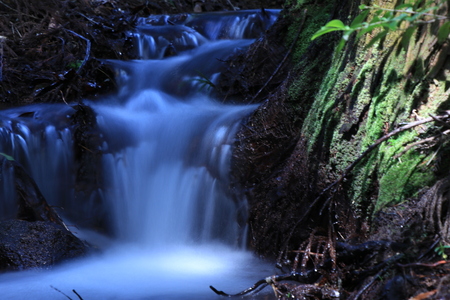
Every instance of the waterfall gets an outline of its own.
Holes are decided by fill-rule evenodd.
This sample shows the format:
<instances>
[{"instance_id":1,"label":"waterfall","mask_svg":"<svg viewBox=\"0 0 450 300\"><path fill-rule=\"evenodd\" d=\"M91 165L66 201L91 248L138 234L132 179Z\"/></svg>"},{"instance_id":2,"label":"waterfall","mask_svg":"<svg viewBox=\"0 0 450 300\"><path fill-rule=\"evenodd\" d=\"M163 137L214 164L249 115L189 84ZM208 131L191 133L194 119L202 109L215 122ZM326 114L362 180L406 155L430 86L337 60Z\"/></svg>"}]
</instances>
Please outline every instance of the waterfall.
<instances>
[{"instance_id":1,"label":"waterfall","mask_svg":"<svg viewBox=\"0 0 450 300\"><path fill-rule=\"evenodd\" d=\"M240 286L248 281L249 268L257 273L266 267L243 250L245 243L245 224L238 222L239 216L245 215L246 207L245 199L233 199L229 192L229 172L231 151L235 134L242 119L255 109L256 105L238 105L224 104L214 97L214 83L224 67L223 61L233 52L247 47L275 21L279 11L245 11L236 13L157 16L139 19L136 32L129 33L135 44L137 60L127 62L110 60L106 61L115 71L119 88L117 94L95 102L84 101L96 112L98 129L105 142L96 150L101 151L104 179L101 194L111 219L114 236L102 255L59 267L41 276L31 272L26 274L0 278L0 290L9 299L20 299L22 295L33 293L33 299L56 299L55 291L47 288L51 284L60 289L75 289L89 299L213 299L207 287L216 282L223 287ZM73 203L73 192L75 184L73 145L70 120L73 109L64 105L44 105L1 111L2 127L0 131L0 152L13 156L30 172L50 204L76 210L80 203ZM11 198L9 170L2 170L0 196ZM2 203L1 217L12 215L14 204ZM179 289L173 292L170 284L175 284ZM93 243L100 240L96 234ZM80 228L80 233L89 234Z\"/></svg>"},{"instance_id":2,"label":"waterfall","mask_svg":"<svg viewBox=\"0 0 450 300\"><path fill-rule=\"evenodd\" d=\"M227 195L230 150L236 128L240 119L251 111L252 107L221 105L201 96L190 102L178 102L168 95L153 91L146 91L132 98L125 106L109 107L93 106L99 113L99 123L103 132L108 132L108 128L117 128L118 124L122 125L135 143L118 152L105 155L105 167L110 175L108 179L109 185L107 197L114 208L115 226L120 237L126 240L149 244L166 243L206 242L216 239L233 244L239 234L236 219L239 203L234 203ZM109 133L110 139L119 138L113 136L114 131Z\"/></svg>"},{"instance_id":3,"label":"waterfall","mask_svg":"<svg viewBox=\"0 0 450 300\"><path fill-rule=\"evenodd\" d=\"M70 128L70 115L74 112L70 107L61 105L46 105L42 104L17 108L10 110L0 111L0 153L10 156L22 164L36 182L47 201L55 205L64 205L72 202L74 180L73 161L73 143ZM3 208L0 212L0 219L13 217L16 212L12 170L2 170L0 194Z\"/></svg>"}]
</instances>

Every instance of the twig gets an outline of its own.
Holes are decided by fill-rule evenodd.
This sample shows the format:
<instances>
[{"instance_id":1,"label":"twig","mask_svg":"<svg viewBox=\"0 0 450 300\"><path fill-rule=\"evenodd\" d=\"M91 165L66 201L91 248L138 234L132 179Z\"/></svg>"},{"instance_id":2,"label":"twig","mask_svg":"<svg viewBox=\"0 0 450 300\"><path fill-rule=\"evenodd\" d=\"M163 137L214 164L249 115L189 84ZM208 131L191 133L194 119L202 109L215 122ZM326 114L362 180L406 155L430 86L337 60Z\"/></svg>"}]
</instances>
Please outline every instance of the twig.
<instances>
[{"instance_id":1,"label":"twig","mask_svg":"<svg viewBox=\"0 0 450 300\"><path fill-rule=\"evenodd\" d=\"M418 263L401 264L397 264L398 266L403 267L414 267L412 266L428 267L433 268L438 266L441 265L450 263L449 261L445 260L441 260L434 263Z\"/></svg>"},{"instance_id":2,"label":"twig","mask_svg":"<svg viewBox=\"0 0 450 300\"><path fill-rule=\"evenodd\" d=\"M72 300L72 298L71 298L63 292L55 287L51 285L50 287L63 295L70 300ZM73 289L72 292L77 295L78 299L81 300L85 300L75 291L77 290Z\"/></svg>"},{"instance_id":3,"label":"twig","mask_svg":"<svg viewBox=\"0 0 450 300\"><path fill-rule=\"evenodd\" d=\"M0 4L4 5L4 6L13 11L19 14L20 15L24 15L31 18L38 20L41 20L41 18L31 15L22 13L22 12L13 8L2 1L0 1Z\"/></svg>"},{"instance_id":4,"label":"twig","mask_svg":"<svg viewBox=\"0 0 450 300\"><path fill-rule=\"evenodd\" d=\"M210 286L210 289L215 293L218 295L228 297L237 297L245 295L265 287L269 284L266 279L262 279L257 282L251 287L239 293L235 294L228 294L222 291L217 290L217 289L212 286ZM261 288L259 287L262 286Z\"/></svg>"},{"instance_id":5,"label":"twig","mask_svg":"<svg viewBox=\"0 0 450 300\"><path fill-rule=\"evenodd\" d=\"M217 290L217 289L210 285L210 289L216 293L218 295L228 297L237 297L242 296L248 294L252 292L255 293L270 284L273 284L280 281L287 280L298 281L299 283L301 278L305 278L307 276L300 274L302 273L293 273L295 272L288 274L276 275L270 276L260 280L257 282L251 287L239 293L235 294L228 294L222 291Z\"/></svg>"},{"instance_id":6,"label":"twig","mask_svg":"<svg viewBox=\"0 0 450 300\"><path fill-rule=\"evenodd\" d=\"M231 6L234 11L237 11L239 9L233 5L230 0L227 0L228 4Z\"/></svg>"},{"instance_id":7,"label":"twig","mask_svg":"<svg viewBox=\"0 0 450 300\"><path fill-rule=\"evenodd\" d=\"M77 293L75 289L73 289L72 292L76 294L78 296L79 300L83 300L83 298Z\"/></svg>"},{"instance_id":8,"label":"twig","mask_svg":"<svg viewBox=\"0 0 450 300\"><path fill-rule=\"evenodd\" d=\"M397 159L399 158L411 149L422 144L424 144L432 141L436 139L436 136L431 137L427 138L426 138L405 146L405 148L399 153L397 154L392 158Z\"/></svg>"},{"instance_id":9,"label":"twig","mask_svg":"<svg viewBox=\"0 0 450 300\"><path fill-rule=\"evenodd\" d=\"M388 270L390 266L387 266L381 270L375 275L372 277L370 281L359 290L353 298L349 298L352 300L357 300L374 282L383 274Z\"/></svg>"},{"instance_id":10,"label":"twig","mask_svg":"<svg viewBox=\"0 0 450 300\"><path fill-rule=\"evenodd\" d=\"M369 282L362 287L355 295L354 297L351 297L348 299L353 300L357 300L368 288L372 286L372 284L391 268L394 262L399 260L404 257L403 253L398 255L394 256L387 259L387 260L382 263L387 265L383 268L369 280Z\"/></svg>"},{"instance_id":11,"label":"twig","mask_svg":"<svg viewBox=\"0 0 450 300\"><path fill-rule=\"evenodd\" d=\"M256 94L251 99L250 103L253 103L254 101L273 79L279 71L293 50L298 39L301 31L302 31L306 16L307 10L305 9L303 13L303 17L300 25L296 35L290 47L284 57L275 70L269 78Z\"/></svg>"},{"instance_id":12,"label":"twig","mask_svg":"<svg viewBox=\"0 0 450 300\"><path fill-rule=\"evenodd\" d=\"M66 31L86 41L86 51L84 59L82 63L79 68L78 67L77 73L80 73L81 70L87 62L90 56L91 43L90 40L71 30L67 29L66 30Z\"/></svg>"},{"instance_id":13,"label":"twig","mask_svg":"<svg viewBox=\"0 0 450 300\"><path fill-rule=\"evenodd\" d=\"M50 287L60 293L66 297L70 300L73 300L71 298L60 290L55 287L51 285Z\"/></svg>"}]
</instances>

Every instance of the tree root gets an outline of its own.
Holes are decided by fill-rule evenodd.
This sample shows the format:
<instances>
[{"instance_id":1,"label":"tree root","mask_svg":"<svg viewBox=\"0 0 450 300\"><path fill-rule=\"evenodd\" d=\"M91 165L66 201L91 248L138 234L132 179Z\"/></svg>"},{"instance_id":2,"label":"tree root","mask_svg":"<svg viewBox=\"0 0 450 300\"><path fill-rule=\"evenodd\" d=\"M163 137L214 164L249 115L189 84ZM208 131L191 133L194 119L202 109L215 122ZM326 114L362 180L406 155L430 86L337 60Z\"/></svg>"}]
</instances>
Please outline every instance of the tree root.
<instances>
[{"instance_id":1,"label":"tree root","mask_svg":"<svg viewBox=\"0 0 450 300\"><path fill-rule=\"evenodd\" d=\"M264 288L270 284L274 290L276 294L279 289L279 282L287 280L299 282L304 289L312 290L313 285L315 290L318 290L319 287L311 284L311 278L310 274L306 274L293 272L294 273L279 275L275 275L267 277L258 281L251 287L243 291L236 294L229 294L218 290L212 286L209 287L213 291L218 295L228 297L238 297L250 294L251 293L256 294Z\"/></svg>"}]
</instances>

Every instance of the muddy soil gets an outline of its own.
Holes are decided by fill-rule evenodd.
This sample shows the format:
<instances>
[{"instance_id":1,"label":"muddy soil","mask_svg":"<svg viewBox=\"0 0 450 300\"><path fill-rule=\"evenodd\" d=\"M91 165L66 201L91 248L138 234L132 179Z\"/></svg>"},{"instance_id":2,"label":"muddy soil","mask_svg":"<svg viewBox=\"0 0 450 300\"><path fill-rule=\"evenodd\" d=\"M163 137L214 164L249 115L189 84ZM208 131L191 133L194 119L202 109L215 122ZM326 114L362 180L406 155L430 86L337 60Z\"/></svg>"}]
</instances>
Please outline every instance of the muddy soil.
<instances>
[{"instance_id":1,"label":"muddy soil","mask_svg":"<svg viewBox=\"0 0 450 300\"><path fill-rule=\"evenodd\" d=\"M87 98L94 99L102 94L114 92L115 86L112 71L102 64L102 59L117 59L126 60L134 58L131 43L126 34L134 26L136 18L153 14L173 14L191 12L221 11L239 9L281 8L284 1L279 0L251 1L240 0L200 1L150 1L136 0L126 1L104 0L78 0L70 1L48 0L39 1L17 0L0 1L0 53L2 64L0 64L0 102L3 106L43 102L72 102Z\"/></svg>"}]
</instances>

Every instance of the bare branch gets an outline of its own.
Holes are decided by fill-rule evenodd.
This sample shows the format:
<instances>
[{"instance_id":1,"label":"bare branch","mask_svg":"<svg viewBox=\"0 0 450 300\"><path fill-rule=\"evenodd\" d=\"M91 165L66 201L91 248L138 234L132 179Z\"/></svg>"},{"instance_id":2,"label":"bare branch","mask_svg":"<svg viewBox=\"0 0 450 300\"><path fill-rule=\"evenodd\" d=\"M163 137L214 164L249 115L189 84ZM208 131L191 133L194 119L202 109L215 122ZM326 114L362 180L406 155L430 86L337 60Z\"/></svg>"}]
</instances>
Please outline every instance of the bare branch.
<instances>
[{"instance_id":1,"label":"bare branch","mask_svg":"<svg viewBox=\"0 0 450 300\"><path fill-rule=\"evenodd\" d=\"M269 78L256 94L251 99L250 103L253 103L255 100L259 95L267 86L273 79L279 71L293 50L301 32L302 31L306 16L307 10L305 9L303 13L303 17L300 25L296 35L289 49L282 60L279 64L278 66Z\"/></svg>"}]
</instances>

